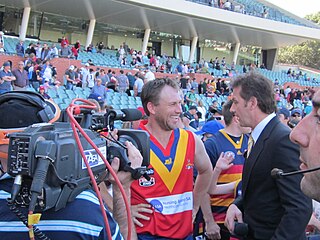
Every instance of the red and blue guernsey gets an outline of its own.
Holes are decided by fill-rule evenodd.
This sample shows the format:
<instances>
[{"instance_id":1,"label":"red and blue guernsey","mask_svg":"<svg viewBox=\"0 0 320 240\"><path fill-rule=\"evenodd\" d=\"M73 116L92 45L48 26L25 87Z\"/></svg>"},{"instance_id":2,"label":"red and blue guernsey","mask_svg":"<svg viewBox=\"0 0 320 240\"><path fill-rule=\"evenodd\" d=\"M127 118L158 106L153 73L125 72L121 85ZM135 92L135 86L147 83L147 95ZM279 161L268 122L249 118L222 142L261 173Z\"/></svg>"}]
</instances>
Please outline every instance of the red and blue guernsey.
<instances>
[{"instance_id":1,"label":"red and blue guernsey","mask_svg":"<svg viewBox=\"0 0 320 240\"><path fill-rule=\"evenodd\" d=\"M234 155L233 165L227 170L222 171L218 179L218 184L228 183L236 181L237 183L233 193L220 195L211 195L211 208L214 218L217 223L224 223L228 206L232 203L237 196L241 194L241 181L243 166L245 159L243 155L246 152L248 143L248 136L243 134L239 137L233 137L227 134L225 130L221 129L215 135L204 142L205 147L209 157L214 168L221 152L228 152Z\"/></svg>"},{"instance_id":2,"label":"red and blue guernsey","mask_svg":"<svg viewBox=\"0 0 320 240\"><path fill-rule=\"evenodd\" d=\"M145 234L167 238L179 239L183 239L191 235L193 230L192 218L193 200L193 172L195 149L195 139L191 132L181 129L174 129L171 135L169 141L165 149L150 133L150 164L148 168L149 181L144 178L134 181L131 187L131 204L136 205L142 203L148 203L153 206L154 212L146 215L151 218L148 221L139 219L143 225L143 227L136 226L137 233L141 235ZM140 125L142 130L147 130L144 125Z\"/></svg>"}]
</instances>

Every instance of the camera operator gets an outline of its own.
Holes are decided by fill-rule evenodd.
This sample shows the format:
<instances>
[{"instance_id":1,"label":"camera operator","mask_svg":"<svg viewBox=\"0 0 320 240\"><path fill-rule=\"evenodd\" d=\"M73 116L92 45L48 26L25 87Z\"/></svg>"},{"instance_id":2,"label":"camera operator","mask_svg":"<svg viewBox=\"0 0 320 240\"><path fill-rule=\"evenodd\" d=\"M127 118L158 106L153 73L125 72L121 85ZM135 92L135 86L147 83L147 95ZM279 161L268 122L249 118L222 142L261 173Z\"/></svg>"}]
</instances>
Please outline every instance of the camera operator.
<instances>
[{"instance_id":1,"label":"camera operator","mask_svg":"<svg viewBox=\"0 0 320 240\"><path fill-rule=\"evenodd\" d=\"M54 117L49 122L55 121L59 116L55 113L60 112L55 105L43 99L39 94L31 92L16 92L20 98L15 98L13 92L8 92L0 96L0 137L0 159L1 163L0 186L0 239L4 240L8 239L12 240L17 239L28 239L28 229L12 210L7 204L7 200L10 196L11 191L13 184L13 179L7 172L7 164L9 139L7 137L7 133L22 131L31 124L45 122L38 113L45 107L46 111L51 117L53 111ZM65 208L56 211L52 208L43 212L40 221L36 226L38 229L50 239L107 239L104 223L98 200L95 193L92 189L87 189L79 194L74 201L67 203ZM105 208L112 236L112 239L123 239L122 235L126 237L127 225L126 212L124 202L118 186L113 184L113 215L105 205ZM133 180L130 173L124 172L116 172L119 168L119 158L114 158L112 164L113 169L115 170L120 181L126 193L129 197L129 189ZM142 161L142 157L139 151L129 142L125 142L128 149L128 157L131 162L132 168L140 167ZM18 206L14 209L27 216L27 208L22 208ZM110 177L109 182L114 183L114 179ZM8 97L10 93L14 97ZM111 134L116 134L116 131ZM32 97L32 103L30 102Z\"/></svg>"}]
</instances>

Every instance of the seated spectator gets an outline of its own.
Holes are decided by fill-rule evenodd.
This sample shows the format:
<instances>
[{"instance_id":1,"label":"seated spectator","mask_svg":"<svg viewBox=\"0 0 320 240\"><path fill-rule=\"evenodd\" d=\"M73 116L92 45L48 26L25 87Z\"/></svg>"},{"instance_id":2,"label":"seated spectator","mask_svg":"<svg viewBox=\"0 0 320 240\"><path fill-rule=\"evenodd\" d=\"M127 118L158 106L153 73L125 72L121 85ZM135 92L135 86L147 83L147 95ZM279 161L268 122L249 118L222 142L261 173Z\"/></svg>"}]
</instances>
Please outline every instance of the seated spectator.
<instances>
[{"instance_id":1,"label":"seated spectator","mask_svg":"<svg viewBox=\"0 0 320 240\"><path fill-rule=\"evenodd\" d=\"M40 86L39 88L39 92L41 96L45 99L50 100L52 100L50 96L46 93L45 88L45 86Z\"/></svg>"},{"instance_id":2,"label":"seated spectator","mask_svg":"<svg viewBox=\"0 0 320 240\"><path fill-rule=\"evenodd\" d=\"M107 92L106 87L102 85L102 80L98 78L96 81L96 83L93 87L91 91L91 93L89 97L90 99L90 96L95 96L95 98L91 97L91 98L96 99L99 103L101 107L103 106L105 101L107 97Z\"/></svg>"},{"instance_id":3,"label":"seated spectator","mask_svg":"<svg viewBox=\"0 0 320 240\"><path fill-rule=\"evenodd\" d=\"M97 52L100 53L102 53L102 51L104 48L104 44L101 40L101 42L99 42L97 46L98 50Z\"/></svg>"}]
</instances>

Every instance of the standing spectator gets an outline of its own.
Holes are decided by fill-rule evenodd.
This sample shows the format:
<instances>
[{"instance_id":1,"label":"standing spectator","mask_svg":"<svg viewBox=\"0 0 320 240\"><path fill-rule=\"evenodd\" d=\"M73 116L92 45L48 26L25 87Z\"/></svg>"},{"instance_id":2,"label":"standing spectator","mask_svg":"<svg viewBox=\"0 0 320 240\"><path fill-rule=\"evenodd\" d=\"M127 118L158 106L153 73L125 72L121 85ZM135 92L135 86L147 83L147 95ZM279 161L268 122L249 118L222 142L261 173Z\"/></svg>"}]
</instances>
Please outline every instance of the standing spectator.
<instances>
[{"instance_id":1,"label":"standing spectator","mask_svg":"<svg viewBox=\"0 0 320 240\"><path fill-rule=\"evenodd\" d=\"M142 77L140 73L138 71L135 75L135 81L133 89L134 91L134 96L139 97L141 96L142 89L144 85L144 80L143 82Z\"/></svg>"},{"instance_id":2,"label":"standing spectator","mask_svg":"<svg viewBox=\"0 0 320 240\"><path fill-rule=\"evenodd\" d=\"M242 75L236 78L233 83L233 103L230 110L239 118L240 126L245 127L250 127L252 130L248 144L248 150L246 154L246 163L243 170L242 181L242 195L231 204L228 209L226 219L226 225L231 233L234 231L235 221L248 223L249 228L248 239L294 239L296 240L305 239L305 229L310 218L312 210L311 205L311 200L302 193L300 187L301 175L291 176L287 178L275 179L270 174L272 169L277 168L287 171L294 171L298 169L300 164L298 146L289 141L290 129L282 124L274 113L275 107L273 88L272 82L263 76L253 71L248 74Z\"/></svg>"},{"instance_id":3,"label":"standing spectator","mask_svg":"<svg viewBox=\"0 0 320 240\"><path fill-rule=\"evenodd\" d=\"M135 81L135 77L133 76L131 72L127 72L127 76L129 83L129 89L127 91L128 96L131 96L131 92L129 91L133 90L134 85Z\"/></svg>"},{"instance_id":4,"label":"standing spectator","mask_svg":"<svg viewBox=\"0 0 320 240\"><path fill-rule=\"evenodd\" d=\"M70 90L73 90L76 84L75 78L75 74L74 69L76 68L72 65L71 65L68 70L67 70L65 74L66 82L66 88Z\"/></svg>"},{"instance_id":5,"label":"standing spectator","mask_svg":"<svg viewBox=\"0 0 320 240\"><path fill-rule=\"evenodd\" d=\"M42 61L47 60L50 58L50 48L49 48L47 43L45 43L44 42L43 47L41 51L41 59Z\"/></svg>"},{"instance_id":6,"label":"standing spectator","mask_svg":"<svg viewBox=\"0 0 320 240\"><path fill-rule=\"evenodd\" d=\"M60 54L59 56L63 58L70 58L72 56L72 52L70 48L67 43L64 43L63 47L60 49Z\"/></svg>"},{"instance_id":7,"label":"standing spectator","mask_svg":"<svg viewBox=\"0 0 320 240\"><path fill-rule=\"evenodd\" d=\"M21 57L24 57L24 43L21 39L18 44L17 42L16 49L16 54Z\"/></svg>"},{"instance_id":8,"label":"standing spectator","mask_svg":"<svg viewBox=\"0 0 320 240\"><path fill-rule=\"evenodd\" d=\"M61 44L61 48L62 48L66 45L69 45L69 43L68 39L64 36L63 36L60 43Z\"/></svg>"},{"instance_id":9,"label":"standing spectator","mask_svg":"<svg viewBox=\"0 0 320 240\"><path fill-rule=\"evenodd\" d=\"M36 51L36 57L37 59L41 59L42 46L41 46L40 42L37 42L35 49Z\"/></svg>"},{"instance_id":10,"label":"standing spectator","mask_svg":"<svg viewBox=\"0 0 320 240\"><path fill-rule=\"evenodd\" d=\"M101 40L101 42L99 42L97 47L98 49L97 53L98 51L98 53L102 53L102 51L104 48L104 44Z\"/></svg>"},{"instance_id":11,"label":"standing spectator","mask_svg":"<svg viewBox=\"0 0 320 240\"><path fill-rule=\"evenodd\" d=\"M123 49L123 45L120 45L119 49L118 50L119 62L124 58L125 54L126 53L124 47Z\"/></svg>"},{"instance_id":12,"label":"standing spectator","mask_svg":"<svg viewBox=\"0 0 320 240\"><path fill-rule=\"evenodd\" d=\"M121 68L120 73L117 77L118 87L118 91L121 93L127 92L126 91L129 87L129 81L127 76L125 75L123 70Z\"/></svg>"},{"instance_id":13,"label":"standing spectator","mask_svg":"<svg viewBox=\"0 0 320 240\"><path fill-rule=\"evenodd\" d=\"M7 92L11 90L11 82L17 79L15 77L12 73L11 70L11 65L9 61L3 63L3 70L0 71L0 94Z\"/></svg>"},{"instance_id":14,"label":"standing spectator","mask_svg":"<svg viewBox=\"0 0 320 240\"><path fill-rule=\"evenodd\" d=\"M107 74L106 74L104 69L100 69L100 73L99 77L102 81L101 85L102 84L104 86L106 86L110 81L110 80Z\"/></svg>"},{"instance_id":15,"label":"standing spectator","mask_svg":"<svg viewBox=\"0 0 320 240\"><path fill-rule=\"evenodd\" d=\"M251 128L240 127L239 118L229 111L233 101L228 101L223 107L222 115L223 114L226 127L218 131L211 137L206 140L204 144L214 168L218 159L222 152L234 155L233 166L221 173L218 180L218 184L222 185L234 182L238 185L240 183L242 174L243 167L245 160L244 154L248 146L248 137L246 134L250 132ZM235 190L228 194L216 194L209 197L205 198L205 204L202 210L206 224L206 230L208 233L208 229L215 229L211 234L215 235L219 240L219 235L223 240L227 240L230 238L230 234L224 225L225 218L227 209L231 200L234 199L241 194L241 190L236 187ZM208 225L212 223L212 227ZM208 214L209 210L211 214Z\"/></svg>"},{"instance_id":16,"label":"standing spectator","mask_svg":"<svg viewBox=\"0 0 320 240\"><path fill-rule=\"evenodd\" d=\"M2 43L3 47L5 47L4 36L4 32L2 31L0 31L0 43Z\"/></svg>"},{"instance_id":17,"label":"standing spectator","mask_svg":"<svg viewBox=\"0 0 320 240\"><path fill-rule=\"evenodd\" d=\"M144 78L146 82L151 81L155 79L155 75L154 74L150 69L148 66L146 69Z\"/></svg>"},{"instance_id":18,"label":"standing spectator","mask_svg":"<svg viewBox=\"0 0 320 240\"><path fill-rule=\"evenodd\" d=\"M78 58L78 53L77 49L73 46L72 46L71 50L73 58L77 60Z\"/></svg>"},{"instance_id":19,"label":"standing spectator","mask_svg":"<svg viewBox=\"0 0 320 240\"><path fill-rule=\"evenodd\" d=\"M57 48L55 44L52 44L50 52L50 58L58 58L59 56L59 50Z\"/></svg>"},{"instance_id":20,"label":"standing spectator","mask_svg":"<svg viewBox=\"0 0 320 240\"><path fill-rule=\"evenodd\" d=\"M90 67L89 63L86 63L84 68L82 68L81 74L82 88L86 88L87 87L88 77L90 72L89 71L89 65Z\"/></svg>"},{"instance_id":21,"label":"standing spectator","mask_svg":"<svg viewBox=\"0 0 320 240\"><path fill-rule=\"evenodd\" d=\"M78 53L80 52L81 48L80 39L79 41L78 39L74 45L75 50L76 49Z\"/></svg>"},{"instance_id":22,"label":"standing spectator","mask_svg":"<svg viewBox=\"0 0 320 240\"><path fill-rule=\"evenodd\" d=\"M27 48L26 47L25 54L26 54L30 55L31 53L36 54L36 51L34 47L34 43L30 43Z\"/></svg>"},{"instance_id":23,"label":"standing spectator","mask_svg":"<svg viewBox=\"0 0 320 240\"><path fill-rule=\"evenodd\" d=\"M13 89L16 90L27 90L27 88L29 84L28 74L26 70L24 69L24 65L23 61L19 61L18 64L18 68L12 71L12 74L15 76L16 80L12 81L13 83Z\"/></svg>"},{"instance_id":24,"label":"standing spectator","mask_svg":"<svg viewBox=\"0 0 320 240\"><path fill-rule=\"evenodd\" d=\"M90 68L88 77L87 78L87 86L91 89L93 88L94 84L95 77L95 73L93 69L91 68Z\"/></svg>"}]
</instances>

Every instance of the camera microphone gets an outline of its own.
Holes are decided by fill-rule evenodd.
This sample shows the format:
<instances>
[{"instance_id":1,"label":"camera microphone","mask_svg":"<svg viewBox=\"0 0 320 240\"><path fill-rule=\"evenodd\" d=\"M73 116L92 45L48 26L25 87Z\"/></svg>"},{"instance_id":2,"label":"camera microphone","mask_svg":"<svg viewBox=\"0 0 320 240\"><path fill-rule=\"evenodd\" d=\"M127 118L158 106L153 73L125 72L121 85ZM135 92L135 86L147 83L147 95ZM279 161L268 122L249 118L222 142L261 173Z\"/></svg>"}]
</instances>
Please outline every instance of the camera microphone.
<instances>
[{"instance_id":1,"label":"camera microphone","mask_svg":"<svg viewBox=\"0 0 320 240\"><path fill-rule=\"evenodd\" d=\"M320 166L313 168L304 170L300 170L284 173L282 169L275 168L273 170L272 168L271 175L273 178L277 178L289 176L299 174L311 172L315 171L320 170Z\"/></svg>"},{"instance_id":2,"label":"camera microphone","mask_svg":"<svg viewBox=\"0 0 320 240\"><path fill-rule=\"evenodd\" d=\"M129 121L134 121L139 120L142 118L142 114L139 110L135 109L120 109L122 110L109 109L106 114L107 117L114 120Z\"/></svg>"}]
</instances>

